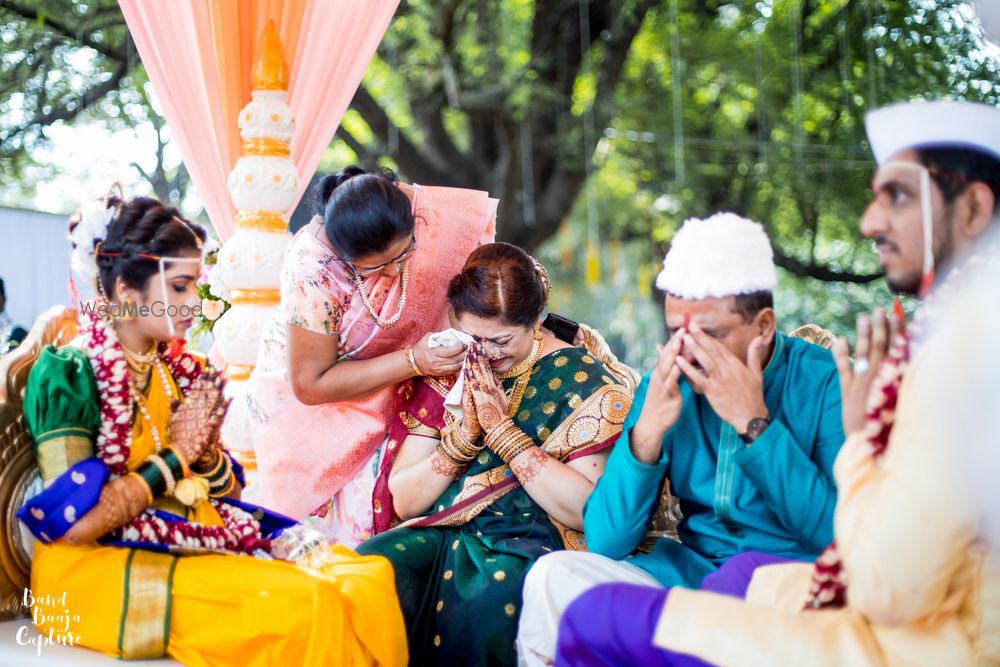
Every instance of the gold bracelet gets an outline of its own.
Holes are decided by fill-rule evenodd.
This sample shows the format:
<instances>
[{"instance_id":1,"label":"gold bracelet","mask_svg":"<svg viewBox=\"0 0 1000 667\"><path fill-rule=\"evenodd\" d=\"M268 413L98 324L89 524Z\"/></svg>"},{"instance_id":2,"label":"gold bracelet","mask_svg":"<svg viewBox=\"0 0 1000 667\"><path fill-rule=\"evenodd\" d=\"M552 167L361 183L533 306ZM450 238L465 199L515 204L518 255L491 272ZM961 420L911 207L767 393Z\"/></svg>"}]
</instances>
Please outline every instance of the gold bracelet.
<instances>
[{"instance_id":1,"label":"gold bracelet","mask_svg":"<svg viewBox=\"0 0 1000 667\"><path fill-rule=\"evenodd\" d=\"M478 449L464 441L456 432L454 425L450 425L444 428L439 442L435 447L439 454L458 467L464 466L473 460L480 453Z\"/></svg>"},{"instance_id":2,"label":"gold bracelet","mask_svg":"<svg viewBox=\"0 0 1000 667\"><path fill-rule=\"evenodd\" d=\"M145 493L147 500L147 507L152 505L154 501L154 495L151 488L144 478L136 472L131 472L125 477L133 477L138 480Z\"/></svg>"},{"instance_id":3,"label":"gold bracelet","mask_svg":"<svg viewBox=\"0 0 1000 667\"><path fill-rule=\"evenodd\" d=\"M467 464L475 458L475 454L470 455L458 450L451 438L443 439L434 447L439 453L457 466L463 466Z\"/></svg>"},{"instance_id":4,"label":"gold bracelet","mask_svg":"<svg viewBox=\"0 0 1000 667\"><path fill-rule=\"evenodd\" d=\"M221 472L217 472L213 477L208 477L204 478L209 482L210 489L215 490L228 484L229 481L233 476L232 466L227 455L223 454L222 456L226 459Z\"/></svg>"},{"instance_id":5,"label":"gold bracelet","mask_svg":"<svg viewBox=\"0 0 1000 667\"><path fill-rule=\"evenodd\" d=\"M485 439L486 446L494 450L504 441L513 434L520 430L510 417L505 417L495 428L487 433Z\"/></svg>"},{"instance_id":6,"label":"gold bracelet","mask_svg":"<svg viewBox=\"0 0 1000 667\"><path fill-rule=\"evenodd\" d=\"M424 375L424 374L419 367L416 362L414 353L413 348L406 348L405 353L406 358L413 374L415 376L419 377Z\"/></svg>"},{"instance_id":7,"label":"gold bracelet","mask_svg":"<svg viewBox=\"0 0 1000 667\"><path fill-rule=\"evenodd\" d=\"M508 464L518 456L534 446L534 443L528 435L522 434L521 436L517 436L507 443L502 448L495 450L497 454L504 462Z\"/></svg>"}]
</instances>

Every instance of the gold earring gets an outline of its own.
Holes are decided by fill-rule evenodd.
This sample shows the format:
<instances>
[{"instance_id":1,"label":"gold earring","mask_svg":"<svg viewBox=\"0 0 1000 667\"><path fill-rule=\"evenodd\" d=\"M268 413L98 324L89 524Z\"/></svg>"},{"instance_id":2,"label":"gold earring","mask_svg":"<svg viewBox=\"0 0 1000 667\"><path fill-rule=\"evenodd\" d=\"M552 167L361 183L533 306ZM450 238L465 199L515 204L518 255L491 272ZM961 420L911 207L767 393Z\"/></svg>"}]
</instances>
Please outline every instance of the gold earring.
<instances>
[{"instance_id":1,"label":"gold earring","mask_svg":"<svg viewBox=\"0 0 1000 667\"><path fill-rule=\"evenodd\" d=\"M118 320L124 322L130 322L136 319L136 304L130 297L126 297L120 304L120 310Z\"/></svg>"}]
</instances>

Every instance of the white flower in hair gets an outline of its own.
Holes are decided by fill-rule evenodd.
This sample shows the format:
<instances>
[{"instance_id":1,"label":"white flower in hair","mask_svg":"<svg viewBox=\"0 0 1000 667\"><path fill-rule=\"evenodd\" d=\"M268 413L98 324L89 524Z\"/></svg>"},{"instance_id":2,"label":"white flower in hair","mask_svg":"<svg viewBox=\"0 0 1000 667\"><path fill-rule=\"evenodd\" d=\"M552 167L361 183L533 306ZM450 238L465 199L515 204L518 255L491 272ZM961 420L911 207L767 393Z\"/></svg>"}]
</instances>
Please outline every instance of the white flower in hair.
<instances>
[{"instance_id":1,"label":"white flower in hair","mask_svg":"<svg viewBox=\"0 0 1000 667\"><path fill-rule=\"evenodd\" d=\"M77 288L81 293L81 297L91 291L97 272L95 260L95 244L106 237L108 227L114 215L114 209L107 206L104 200L94 200L81 208L81 219L69 236L74 246L71 257L71 268Z\"/></svg>"},{"instance_id":2,"label":"white flower in hair","mask_svg":"<svg viewBox=\"0 0 1000 667\"><path fill-rule=\"evenodd\" d=\"M682 299L693 300L740 295L760 291L773 291L777 283L772 247L762 225L732 213L718 213L706 219L687 219L671 240L671 245L664 259L663 268L656 281L656 287Z\"/></svg>"}]
</instances>

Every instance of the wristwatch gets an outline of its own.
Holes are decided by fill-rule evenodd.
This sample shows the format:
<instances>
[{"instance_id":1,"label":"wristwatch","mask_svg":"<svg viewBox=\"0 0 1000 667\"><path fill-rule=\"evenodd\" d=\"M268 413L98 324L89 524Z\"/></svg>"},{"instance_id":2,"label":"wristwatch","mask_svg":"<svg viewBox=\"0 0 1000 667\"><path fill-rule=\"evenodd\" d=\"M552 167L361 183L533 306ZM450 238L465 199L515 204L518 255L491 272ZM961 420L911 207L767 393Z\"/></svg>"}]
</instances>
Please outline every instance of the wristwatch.
<instances>
[{"instance_id":1,"label":"wristwatch","mask_svg":"<svg viewBox=\"0 0 1000 667\"><path fill-rule=\"evenodd\" d=\"M767 418L755 417L750 420L743 433L738 433L739 436L746 445L749 445L759 437L768 426L770 422Z\"/></svg>"}]
</instances>

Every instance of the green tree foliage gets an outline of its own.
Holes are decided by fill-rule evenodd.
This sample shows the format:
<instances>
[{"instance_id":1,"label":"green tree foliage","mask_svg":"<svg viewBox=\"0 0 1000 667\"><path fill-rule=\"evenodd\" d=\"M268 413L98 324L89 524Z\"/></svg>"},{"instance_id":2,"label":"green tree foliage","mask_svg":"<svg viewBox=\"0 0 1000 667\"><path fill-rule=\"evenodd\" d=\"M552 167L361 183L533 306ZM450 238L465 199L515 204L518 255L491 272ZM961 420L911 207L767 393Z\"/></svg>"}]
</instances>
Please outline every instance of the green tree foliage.
<instances>
[{"instance_id":1,"label":"green tree foliage","mask_svg":"<svg viewBox=\"0 0 1000 667\"><path fill-rule=\"evenodd\" d=\"M31 158L39 149L48 145L47 128L56 124L100 122L111 130L130 128L149 122L158 137L155 168L144 170L134 163L134 167L151 185L156 196L165 201L177 202L183 194L189 179L185 166L166 167L163 155L167 140L165 121L151 104L148 81L130 39L116 0L0 0L0 179L6 184L16 183L29 173L35 179L53 176L50 165L40 164ZM17 189L26 193L30 190L31 182Z\"/></svg>"},{"instance_id":2,"label":"green tree foliage","mask_svg":"<svg viewBox=\"0 0 1000 667\"><path fill-rule=\"evenodd\" d=\"M856 225L867 198L872 168L863 128L864 111L893 101L942 96L997 101L998 64L986 56L961 0L403 0L323 165L333 169L350 160L388 164L412 181L486 189L502 200L498 236L533 250L554 268L554 308L603 327L636 365L647 361L663 327L651 283L671 235L683 219L728 209L762 221L769 231L782 272L778 306L786 328L809 321L846 333L857 311L888 300L869 244L860 238ZM147 97L148 86L114 0L0 0L0 116L0 178L17 178L50 124L100 121L115 126L158 121ZM184 175L166 173L160 160L159 174L147 174L157 190L183 188Z\"/></svg>"},{"instance_id":3,"label":"green tree foliage","mask_svg":"<svg viewBox=\"0 0 1000 667\"><path fill-rule=\"evenodd\" d=\"M866 110L896 101L936 97L970 98L997 103L998 64L984 56L961 2L896 2L829 0L773 0L765 2L700 2L669 0L650 13L635 40L617 92L620 101L595 155L597 172L588 192L577 200L565 240L545 245L548 259L567 255L556 246L585 247L588 237L600 245L603 285L556 300L556 306L602 323L640 348L629 352L633 363L651 360L652 342L663 334L658 312L622 295L621 284L645 295L673 232L684 219L728 209L763 222L771 236L781 273L777 307L785 330L812 321L841 334L850 332L856 313L890 302L870 245L858 232L858 221L868 199L873 166L864 134L863 117ZM585 275L585 262L563 262L560 278L580 285Z\"/></svg>"}]
</instances>

